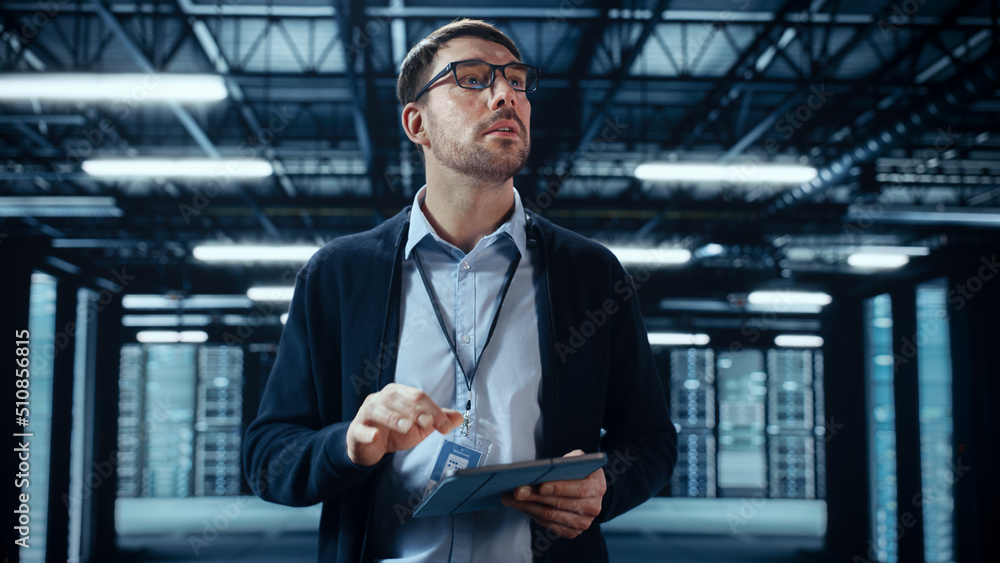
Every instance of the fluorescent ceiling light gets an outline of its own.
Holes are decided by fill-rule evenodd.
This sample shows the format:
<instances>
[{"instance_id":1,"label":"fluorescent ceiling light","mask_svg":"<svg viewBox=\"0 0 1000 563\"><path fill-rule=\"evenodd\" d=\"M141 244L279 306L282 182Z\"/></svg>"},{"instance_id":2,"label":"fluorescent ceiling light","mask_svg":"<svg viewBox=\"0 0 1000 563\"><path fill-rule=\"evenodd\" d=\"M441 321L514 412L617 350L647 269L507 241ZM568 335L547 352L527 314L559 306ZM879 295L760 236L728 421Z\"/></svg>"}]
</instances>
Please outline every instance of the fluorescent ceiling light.
<instances>
[{"instance_id":1,"label":"fluorescent ceiling light","mask_svg":"<svg viewBox=\"0 0 1000 563\"><path fill-rule=\"evenodd\" d=\"M211 315L187 314L180 315L176 314L155 314L151 315L122 315L122 325L135 327L142 326L159 326L163 327L172 326L208 326L212 321Z\"/></svg>"},{"instance_id":2,"label":"fluorescent ceiling light","mask_svg":"<svg viewBox=\"0 0 1000 563\"><path fill-rule=\"evenodd\" d=\"M208 337L207 333L203 331L183 331L179 332L171 331L139 331L136 337L139 342L146 343L201 343L207 341Z\"/></svg>"},{"instance_id":3,"label":"fluorescent ceiling light","mask_svg":"<svg viewBox=\"0 0 1000 563\"><path fill-rule=\"evenodd\" d=\"M251 288L247 291L247 295L251 300L256 301L287 302L292 300L294 290L294 286L281 287L279 286L263 286Z\"/></svg>"},{"instance_id":4,"label":"fluorescent ceiling light","mask_svg":"<svg viewBox=\"0 0 1000 563\"><path fill-rule=\"evenodd\" d=\"M926 247L908 246L863 246L843 247L848 250L853 254L870 254L887 255L910 256L928 256L930 253L930 248Z\"/></svg>"},{"instance_id":5,"label":"fluorescent ceiling light","mask_svg":"<svg viewBox=\"0 0 1000 563\"><path fill-rule=\"evenodd\" d=\"M850 266L858 268L869 269L890 269L902 267L909 262L909 257L905 255L891 254L857 253L849 256L847 261Z\"/></svg>"},{"instance_id":6,"label":"fluorescent ceiling light","mask_svg":"<svg viewBox=\"0 0 1000 563\"><path fill-rule=\"evenodd\" d=\"M903 224L950 225L967 225L1000 227L1000 208L964 207L966 208L926 206L894 206L890 209L879 210L877 214L867 205L855 204L848 207L846 218L847 222L856 221L867 221L879 223Z\"/></svg>"},{"instance_id":7,"label":"fluorescent ceiling light","mask_svg":"<svg viewBox=\"0 0 1000 563\"><path fill-rule=\"evenodd\" d=\"M123 217L123 211L117 207L115 199L111 197L67 196L33 196L21 197L14 196L10 197L0 197L0 217Z\"/></svg>"},{"instance_id":8,"label":"fluorescent ceiling light","mask_svg":"<svg viewBox=\"0 0 1000 563\"><path fill-rule=\"evenodd\" d=\"M186 297L143 294L125 295L122 299L122 306L126 309L166 309L171 310L182 309L186 310L201 309L236 309L253 307L253 302L244 295L216 295L210 294L194 295Z\"/></svg>"},{"instance_id":9,"label":"fluorescent ceiling light","mask_svg":"<svg viewBox=\"0 0 1000 563\"><path fill-rule=\"evenodd\" d=\"M89 160L82 163L82 168L86 173L98 178L147 178L152 177L161 178L259 178L273 175L273 166L263 159L229 159L183 158L174 159L162 158L135 158L133 159L107 159Z\"/></svg>"},{"instance_id":10,"label":"fluorescent ceiling light","mask_svg":"<svg viewBox=\"0 0 1000 563\"><path fill-rule=\"evenodd\" d=\"M636 248L608 247L616 256L623 265L632 264L657 265L675 265L687 263L691 257L690 251L683 249L645 248Z\"/></svg>"},{"instance_id":11,"label":"fluorescent ceiling light","mask_svg":"<svg viewBox=\"0 0 1000 563\"><path fill-rule=\"evenodd\" d=\"M217 75L181 74L113 74L83 73L9 73L0 75L0 100L27 100L36 99L67 102L96 101L139 103L186 102L212 102L225 99L228 94L223 78Z\"/></svg>"},{"instance_id":12,"label":"fluorescent ceiling light","mask_svg":"<svg viewBox=\"0 0 1000 563\"><path fill-rule=\"evenodd\" d=\"M671 346L700 346L707 345L710 341L709 335L700 333L696 334L656 332L649 332L648 337L650 345Z\"/></svg>"},{"instance_id":13,"label":"fluorescent ceiling light","mask_svg":"<svg viewBox=\"0 0 1000 563\"><path fill-rule=\"evenodd\" d=\"M208 262L306 262L320 247L307 245L293 246L264 246L242 245L199 245L192 250L195 258Z\"/></svg>"},{"instance_id":14,"label":"fluorescent ceiling light","mask_svg":"<svg viewBox=\"0 0 1000 563\"><path fill-rule=\"evenodd\" d=\"M823 309L819 305L784 303L762 304L758 305L733 303L723 300L696 298L678 298L674 299L664 299L659 302L660 309L667 310L709 312L732 312L741 310L752 313L806 314L819 313Z\"/></svg>"},{"instance_id":15,"label":"fluorescent ceiling light","mask_svg":"<svg viewBox=\"0 0 1000 563\"><path fill-rule=\"evenodd\" d=\"M756 291L749 294L748 299L749 303L757 305L777 305L781 304L796 305L817 305L824 306L829 304L832 300L831 296L825 293L817 292L770 291Z\"/></svg>"},{"instance_id":16,"label":"fluorescent ceiling light","mask_svg":"<svg viewBox=\"0 0 1000 563\"><path fill-rule=\"evenodd\" d=\"M777 335L774 339L775 346L782 347L816 348L822 346L824 342L822 338L818 336L808 335Z\"/></svg>"},{"instance_id":17,"label":"fluorescent ceiling light","mask_svg":"<svg viewBox=\"0 0 1000 563\"><path fill-rule=\"evenodd\" d=\"M750 163L726 165L707 163L669 163L653 162L638 165L634 173L636 178L649 181L670 182L718 182L736 184L767 183L786 184L802 184L816 178L817 172L813 167L798 165L786 165L762 163Z\"/></svg>"},{"instance_id":18,"label":"fluorescent ceiling light","mask_svg":"<svg viewBox=\"0 0 1000 563\"><path fill-rule=\"evenodd\" d=\"M816 314L822 312L822 306L814 304L780 303L768 303L764 304L746 304L745 311L751 313L765 313L788 314Z\"/></svg>"}]
</instances>

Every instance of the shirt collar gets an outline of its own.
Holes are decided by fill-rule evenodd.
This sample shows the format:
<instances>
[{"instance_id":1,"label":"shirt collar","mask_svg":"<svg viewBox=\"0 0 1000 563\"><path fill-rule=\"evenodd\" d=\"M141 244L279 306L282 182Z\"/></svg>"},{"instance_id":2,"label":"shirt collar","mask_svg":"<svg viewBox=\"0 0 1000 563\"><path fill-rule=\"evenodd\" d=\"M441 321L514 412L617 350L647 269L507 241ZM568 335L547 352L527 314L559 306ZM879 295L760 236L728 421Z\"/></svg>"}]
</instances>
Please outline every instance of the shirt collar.
<instances>
[{"instance_id":1,"label":"shirt collar","mask_svg":"<svg viewBox=\"0 0 1000 563\"><path fill-rule=\"evenodd\" d=\"M429 236L440 243L451 246L438 235L428 221L420 206L425 196L426 185L416 192L410 214L410 219L407 240L404 250L404 259L409 259L412 250L420 241ZM522 258L527 255L526 217L522 202L518 192L514 187L514 210L509 219L505 222L486 238L505 236L513 241Z\"/></svg>"}]
</instances>

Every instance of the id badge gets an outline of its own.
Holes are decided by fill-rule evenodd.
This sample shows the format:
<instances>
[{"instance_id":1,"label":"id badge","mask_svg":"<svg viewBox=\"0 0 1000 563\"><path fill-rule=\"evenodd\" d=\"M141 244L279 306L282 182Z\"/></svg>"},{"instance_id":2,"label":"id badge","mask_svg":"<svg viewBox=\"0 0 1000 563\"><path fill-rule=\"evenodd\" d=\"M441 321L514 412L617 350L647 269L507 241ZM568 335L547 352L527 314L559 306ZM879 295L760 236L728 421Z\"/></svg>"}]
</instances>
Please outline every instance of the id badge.
<instances>
[{"instance_id":1,"label":"id badge","mask_svg":"<svg viewBox=\"0 0 1000 563\"><path fill-rule=\"evenodd\" d=\"M478 467L484 465L492 449L492 443L485 439L472 436L462 436L458 433L453 432L443 443L440 449L429 480L424 490L424 497L444 478L451 474L460 470Z\"/></svg>"}]
</instances>

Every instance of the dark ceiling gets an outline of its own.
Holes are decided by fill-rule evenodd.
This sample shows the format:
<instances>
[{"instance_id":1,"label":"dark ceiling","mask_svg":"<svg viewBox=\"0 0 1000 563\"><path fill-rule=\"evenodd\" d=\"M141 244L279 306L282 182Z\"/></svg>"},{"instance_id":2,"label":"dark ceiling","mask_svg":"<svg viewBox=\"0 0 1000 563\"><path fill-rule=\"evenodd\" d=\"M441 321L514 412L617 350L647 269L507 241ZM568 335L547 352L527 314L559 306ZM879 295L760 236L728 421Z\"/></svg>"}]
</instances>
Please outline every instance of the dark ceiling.
<instances>
[{"instance_id":1,"label":"dark ceiling","mask_svg":"<svg viewBox=\"0 0 1000 563\"><path fill-rule=\"evenodd\" d=\"M198 243L317 244L374 226L404 206L423 183L420 159L402 133L394 93L396 69L407 49L433 29L460 16L492 21L518 42L525 61L543 68L541 87L531 95L533 154L516 183L527 204L558 223L607 243L680 246L695 251L712 242L722 246L722 253L698 254L664 286L677 294L698 294L685 283L723 292L728 285L792 279L820 283L855 275L844 259L858 245L917 245L931 248L931 259L967 245L997 246L1000 217L971 224L966 215L987 216L1000 208L1000 59L997 55L999 1L715 0L598 2L586 0L542 0L503 2L425 0L260 2L157 1L145 2L5 2L0 10L0 62L5 73L98 72L213 73L223 75L230 95L220 103L169 107L129 103L0 102L0 196L76 195L114 197L122 217L0 217L0 233L53 238L53 256L100 278L125 265L142 281L131 288L140 292L239 293L251 284L279 281L287 267L204 265L190 253ZM259 155L272 163L278 173L261 181L97 181L79 169L85 157ZM821 170L815 183L794 187L642 182L632 177L636 164L652 160L757 165L763 162L810 164Z\"/></svg>"}]
</instances>

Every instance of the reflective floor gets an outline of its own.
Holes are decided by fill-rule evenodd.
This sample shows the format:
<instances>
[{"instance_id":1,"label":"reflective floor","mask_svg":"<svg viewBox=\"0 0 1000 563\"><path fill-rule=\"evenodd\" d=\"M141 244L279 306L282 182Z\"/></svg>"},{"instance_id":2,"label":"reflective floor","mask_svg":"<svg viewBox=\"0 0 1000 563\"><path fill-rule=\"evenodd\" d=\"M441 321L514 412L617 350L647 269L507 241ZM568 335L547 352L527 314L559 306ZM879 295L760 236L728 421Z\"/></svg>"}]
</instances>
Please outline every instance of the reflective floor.
<instances>
[{"instance_id":1,"label":"reflective floor","mask_svg":"<svg viewBox=\"0 0 1000 563\"><path fill-rule=\"evenodd\" d=\"M809 557L809 552L819 550L823 539L780 536L725 536L656 534L606 533L612 563L651 563L658 562L681 563L811 563L818 560ZM143 562L176 563L197 561L201 563L316 563L317 533L279 531L265 534L223 533L208 545L200 546L184 534L178 534L171 537L139 535L121 537L119 543L124 552L120 563Z\"/></svg>"},{"instance_id":2,"label":"reflective floor","mask_svg":"<svg viewBox=\"0 0 1000 563\"><path fill-rule=\"evenodd\" d=\"M783 563L820 561L812 555L822 549L825 524L825 504L820 501L791 501L772 500L744 505L740 499L654 499L605 525L604 529L612 563L749 563L764 562ZM251 497L217 497L192 499L119 499L116 516L121 563L144 562L176 563L197 561L201 563L312 563L316 562L319 507L295 508L273 505Z\"/></svg>"}]
</instances>

